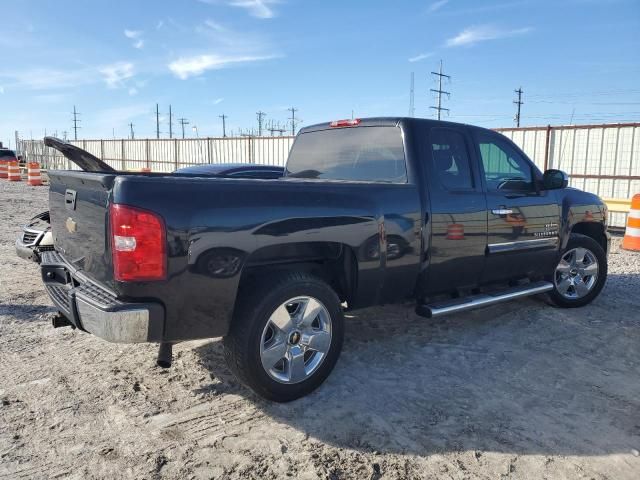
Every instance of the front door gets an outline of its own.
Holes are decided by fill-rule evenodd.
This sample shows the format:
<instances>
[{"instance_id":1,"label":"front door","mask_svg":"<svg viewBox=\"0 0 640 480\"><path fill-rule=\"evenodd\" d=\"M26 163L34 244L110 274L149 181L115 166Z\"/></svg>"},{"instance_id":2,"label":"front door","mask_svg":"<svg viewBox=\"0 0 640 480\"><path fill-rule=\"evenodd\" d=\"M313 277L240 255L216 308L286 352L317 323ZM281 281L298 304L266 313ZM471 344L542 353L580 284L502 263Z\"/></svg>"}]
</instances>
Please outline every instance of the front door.
<instances>
[{"instance_id":1,"label":"front door","mask_svg":"<svg viewBox=\"0 0 640 480\"><path fill-rule=\"evenodd\" d=\"M559 244L560 211L554 192L540 190L541 174L535 166L517 146L500 134L479 129L474 132L476 151L479 158L487 197L488 231L487 259L482 278L483 283L516 278L522 276L536 277L549 274L555 265Z\"/></svg>"}]
</instances>

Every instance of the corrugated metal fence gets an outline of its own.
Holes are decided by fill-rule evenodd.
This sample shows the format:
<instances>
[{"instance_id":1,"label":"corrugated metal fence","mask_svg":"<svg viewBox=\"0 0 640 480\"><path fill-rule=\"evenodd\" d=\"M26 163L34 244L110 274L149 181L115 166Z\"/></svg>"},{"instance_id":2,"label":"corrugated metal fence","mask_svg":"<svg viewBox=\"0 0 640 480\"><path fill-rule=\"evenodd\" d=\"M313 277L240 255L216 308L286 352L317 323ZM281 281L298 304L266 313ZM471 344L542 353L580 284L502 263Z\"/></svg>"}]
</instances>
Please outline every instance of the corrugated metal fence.
<instances>
[{"instance_id":1,"label":"corrugated metal fence","mask_svg":"<svg viewBox=\"0 0 640 480\"><path fill-rule=\"evenodd\" d=\"M232 163L238 162L284 166L294 137L238 137L187 139L81 140L70 142L96 156L115 168L121 170L137 170L148 168L155 172L170 172L183 167L199 164ZM45 146L41 140L21 140L18 149L26 161L39 162L44 169L75 169L74 165L68 161L56 150Z\"/></svg>"},{"instance_id":2,"label":"corrugated metal fence","mask_svg":"<svg viewBox=\"0 0 640 480\"><path fill-rule=\"evenodd\" d=\"M569 174L571 186L594 193L603 198L627 199L640 192L640 122L639 123L617 124L507 128L497 130L514 141L536 164L542 170L553 168L563 170ZM624 228L627 214L611 212L610 217L610 225Z\"/></svg>"},{"instance_id":3,"label":"corrugated metal fence","mask_svg":"<svg viewBox=\"0 0 640 480\"><path fill-rule=\"evenodd\" d=\"M522 148L541 170L556 168L566 171L570 176L571 185L596 194L604 198L616 198L625 199L640 191L640 123L621 124L503 128L497 130L511 139ZM99 157L115 168L122 170L139 170L145 166L157 172L170 172L178 168L196 164L241 162L284 166L294 137L245 137L181 139L102 140L82 140L71 142ZM46 169L70 169L76 168L55 150L45 147L42 141L21 140L18 149L26 161L37 161ZM626 213L611 213L611 226L624 227L626 220Z\"/></svg>"}]
</instances>

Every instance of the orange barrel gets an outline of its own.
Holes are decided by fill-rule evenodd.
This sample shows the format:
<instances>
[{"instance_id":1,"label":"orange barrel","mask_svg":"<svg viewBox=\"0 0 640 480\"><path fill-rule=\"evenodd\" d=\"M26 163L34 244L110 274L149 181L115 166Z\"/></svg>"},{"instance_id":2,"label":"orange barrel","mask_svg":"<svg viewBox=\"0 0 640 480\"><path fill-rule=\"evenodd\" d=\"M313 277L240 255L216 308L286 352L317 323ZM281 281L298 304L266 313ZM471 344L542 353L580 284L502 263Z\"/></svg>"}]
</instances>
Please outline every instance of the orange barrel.
<instances>
[{"instance_id":1,"label":"orange barrel","mask_svg":"<svg viewBox=\"0 0 640 480\"><path fill-rule=\"evenodd\" d=\"M6 160L0 160L0 178L8 179L8 161Z\"/></svg>"},{"instance_id":2,"label":"orange barrel","mask_svg":"<svg viewBox=\"0 0 640 480\"><path fill-rule=\"evenodd\" d=\"M43 186L41 175L40 167L39 163L35 162L29 162L27 165L27 184L31 186Z\"/></svg>"},{"instance_id":3,"label":"orange barrel","mask_svg":"<svg viewBox=\"0 0 640 480\"><path fill-rule=\"evenodd\" d=\"M12 160L8 161L8 180L11 181L21 181L21 175L19 165L17 160Z\"/></svg>"},{"instance_id":4,"label":"orange barrel","mask_svg":"<svg viewBox=\"0 0 640 480\"><path fill-rule=\"evenodd\" d=\"M455 223L447 225L447 232L446 239L451 240L464 240L464 225L462 224Z\"/></svg>"},{"instance_id":5,"label":"orange barrel","mask_svg":"<svg viewBox=\"0 0 640 480\"><path fill-rule=\"evenodd\" d=\"M627 219L627 224L624 237L622 243L622 248L626 250L635 251L640 251L640 193L633 196L631 203L631 207Z\"/></svg>"},{"instance_id":6,"label":"orange barrel","mask_svg":"<svg viewBox=\"0 0 640 480\"><path fill-rule=\"evenodd\" d=\"M149 173L151 172L151 168L147 167L143 167L141 170L141 172L145 173Z\"/></svg>"}]
</instances>

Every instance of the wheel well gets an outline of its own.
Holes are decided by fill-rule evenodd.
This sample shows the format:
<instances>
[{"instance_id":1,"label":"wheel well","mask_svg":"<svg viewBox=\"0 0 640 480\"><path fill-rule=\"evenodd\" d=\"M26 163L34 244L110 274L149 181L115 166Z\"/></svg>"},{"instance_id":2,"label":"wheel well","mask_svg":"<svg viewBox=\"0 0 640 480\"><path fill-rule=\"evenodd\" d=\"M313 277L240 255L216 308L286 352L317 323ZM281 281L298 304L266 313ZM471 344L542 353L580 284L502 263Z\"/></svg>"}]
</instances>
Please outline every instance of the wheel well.
<instances>
[{"instance_id":1,"label":"wheel well","mask_svg":"<svg viewBox=\"0 0 640 480\"><path fill-rule=\"evenodd\" d=\"M604 251L607 252L607 241L603 225L598 223L582 222L584 223L578 223L573 226L571 233L575 233L584 235L590 237L600 244Z\"/></svg>"},{"instance_id":2,"label":"wheel well","mask_svg":"<svg viewBox=\"0 0 640 480\"><path fill-rule=\"evenodd\" d=\"M348 245L332 242L303 242L265 247L256 251L247 259L241 275L239 289L256 282L263 276L279 271L292 271L307 272L320 278L332 287L343 303L352 301L356 286L357 278L357 260L352 250Z\"/></svg>"}]
</instances>

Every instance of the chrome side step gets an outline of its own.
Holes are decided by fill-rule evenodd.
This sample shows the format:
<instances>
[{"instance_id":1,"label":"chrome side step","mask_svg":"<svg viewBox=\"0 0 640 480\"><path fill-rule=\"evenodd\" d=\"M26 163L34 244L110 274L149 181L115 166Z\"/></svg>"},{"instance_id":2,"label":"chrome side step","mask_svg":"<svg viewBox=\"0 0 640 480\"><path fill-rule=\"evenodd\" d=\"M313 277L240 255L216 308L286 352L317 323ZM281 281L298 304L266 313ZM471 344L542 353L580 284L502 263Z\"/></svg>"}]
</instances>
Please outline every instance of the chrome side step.
<instances>
[{"instance_id":1,"label":"chrome side step","mask_svg":"<svg viewBox=\"0 0 640 480\"><path fill-rule=\"evenodd\" d=\"M539 281L528 284L490 293L482 294L451 300L437 302L430 304L424 304L416 306L416 313L421 316L431 318L472 309L491 305L549 291L554 288L552 283L544 281Z\"/></svg>"}]
</instances>

